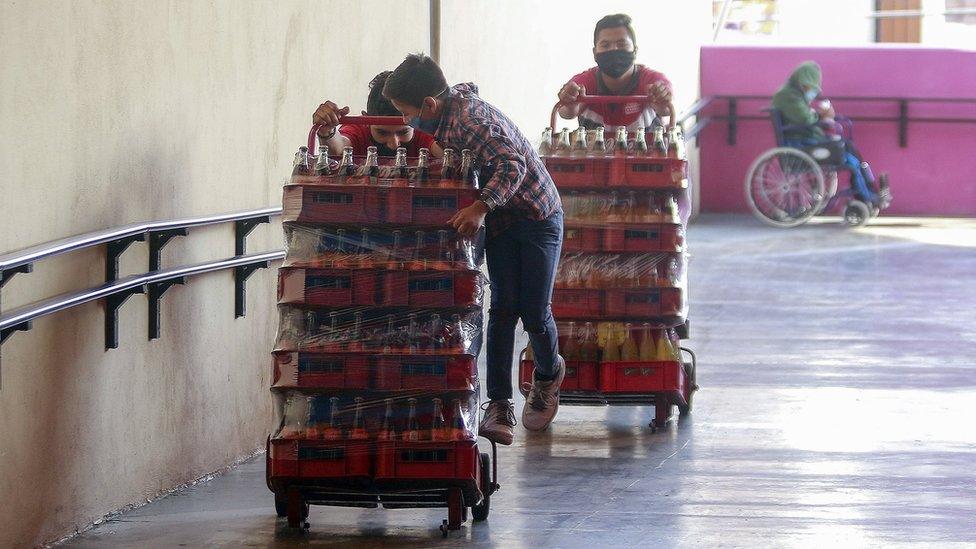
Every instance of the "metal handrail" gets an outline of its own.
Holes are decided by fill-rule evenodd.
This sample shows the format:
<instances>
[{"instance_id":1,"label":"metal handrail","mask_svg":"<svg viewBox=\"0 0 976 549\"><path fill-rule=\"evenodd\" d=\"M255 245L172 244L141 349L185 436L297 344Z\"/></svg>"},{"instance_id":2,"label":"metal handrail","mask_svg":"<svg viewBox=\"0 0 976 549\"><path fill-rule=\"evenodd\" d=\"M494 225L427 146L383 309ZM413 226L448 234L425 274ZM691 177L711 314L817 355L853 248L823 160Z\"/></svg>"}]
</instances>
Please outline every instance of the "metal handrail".
<instances>
[{"instance_id":1,"label":"metal handrail","mask_svg":"<svg viewBox=\"0 0 976 549\"><path fill-rule=\"evenodd\" d=\"M144 293L149 285L170 282L187 277L232 268L282 260L286 254L283 250L274 251L233 257L221 260L165 269L148 273L133 275L89 289L66 293L10 310L0 316L0 332L9 335L8 330L32 321L37 318L58 312L82 304L135 290L139 293Z\"/></svg>"},{"instance_id":2,"label":"metal handrail","mask_svg":"<svg viewBox=\"0 0 976 549\"><path fill-rule=\"evenodd\" d=\"M256 269L263 268L284 257L284 251L278 250L246 255L246 237L254 227L282 214L281 206L260 209L173 220L142 222L65 238L0 255L0 288L16 274L32 272L35 261L100 245L106 245L106 268L105 283L97 287L66 293L22 306L0 316L0 345L14 332L29 330L34 319L98 299L105 299L105 333L106 349L116 348L118 344L118 309L127 298L136 293L147 293L149 300L149 340L158 338L160 329L160 300L164 292L174 284L184 284L186 277L224 269L234 269L235 289L235 317L245 316L246 280ZM235 254L232 258L165 269L160 268L161 249L175 236L186 236L189 228L230 222L235 223ZM131 243L148 239L149 243L149 267L146 273L119 278L119 257Z\"/></svg>"},{"instance_id":3,"label":"metal handrail","mask_svg":"<svg viewBox=\"0 0 976 549\"><path fill-rule=\"evenodd\" d=\"M40 244L12 252L0 254L0 271L6 271L44 259L65 253L153 232L195 227L269 216L274 217L281 214L281 206L261 209L227 213L182 219L136 223L119 227L87 233Z\"/></svg>"},{"instance_id":4,"label":"metal handrail","mask_svg":"<svg viewBox=\"0 0 976 549\"><path fill-rule=\"evenodd\" d=\"M697 137L712 121L721 120L728 122L728 145L735 145L739 120L767 120L766 116L739 114L739 102L744 101L769 101L772 97L768 95L717 95L698 99L681 118L682 121L696 115L696 122L692 129L685 132L686 137ZM831 101L892 102L898 104L898 116L850 116L852 120L867 122L893 122L898 124L899 145L907 148L908 130L909 122L934 123L976 123L976 118L918 117L909 115L909 104L915 103L970 104L976 105L976 98L871 97L857 96L832 96ZM702 118L697 117L699 113L715 100L727 101L727 110L725 114L719 113Z\"/></svg>"}]
</instances>

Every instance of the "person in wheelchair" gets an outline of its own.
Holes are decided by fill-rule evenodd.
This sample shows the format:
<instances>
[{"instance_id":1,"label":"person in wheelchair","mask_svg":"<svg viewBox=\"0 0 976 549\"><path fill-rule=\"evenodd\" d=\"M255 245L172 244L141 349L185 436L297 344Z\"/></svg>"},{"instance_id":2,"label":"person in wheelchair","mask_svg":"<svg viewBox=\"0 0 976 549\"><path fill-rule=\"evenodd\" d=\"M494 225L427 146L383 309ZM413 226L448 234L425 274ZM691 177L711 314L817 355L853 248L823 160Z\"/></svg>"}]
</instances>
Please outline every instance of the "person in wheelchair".
<instances>
[{"instance_id":1,"label":"person in wheelchair","mask_svg":"<svg viewBox=\"0 0 976 549\"><path fill-rule=\"evenodd\" d=\"M856 198L878 209L883 209L891 203L887 174L883 174L876 180L869 165L858 152L851 138L852 123L848 118L837 116L828 99L822 96L822 73L818 64L807 60L796 67L785 84L774 94L771 107L781 114L784 127L784 145L809 151L818 162L849 170L851 174L851 187Z\"/></svg>"}]
</instances>

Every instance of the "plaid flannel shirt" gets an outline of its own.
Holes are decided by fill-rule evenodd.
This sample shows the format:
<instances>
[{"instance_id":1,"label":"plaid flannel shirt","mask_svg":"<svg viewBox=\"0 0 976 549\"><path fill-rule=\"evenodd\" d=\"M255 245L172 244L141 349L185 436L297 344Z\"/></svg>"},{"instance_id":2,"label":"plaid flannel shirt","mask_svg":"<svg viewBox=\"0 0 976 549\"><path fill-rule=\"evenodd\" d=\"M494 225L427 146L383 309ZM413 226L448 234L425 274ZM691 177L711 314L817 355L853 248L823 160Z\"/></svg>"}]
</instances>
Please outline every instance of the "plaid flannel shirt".
<instances>
[{"instance_id":1,"label":"plaid flannel shirt","mask_svg":"<svg viewBox=\"0 0 976 549\"><path fill-rule=\"evenodd\" d=\"M561 210L561 202L555 186L543 162L532 145L509 118L477 95L478 87L472 83L454 85L445 101L444 110L434 137L442 147L457 150L470 149L476 164L481 170L481 198L492 208L486 219L488 237L498 234L514 222L522 219L542 220Z\"/></svg>"}]
</instances>

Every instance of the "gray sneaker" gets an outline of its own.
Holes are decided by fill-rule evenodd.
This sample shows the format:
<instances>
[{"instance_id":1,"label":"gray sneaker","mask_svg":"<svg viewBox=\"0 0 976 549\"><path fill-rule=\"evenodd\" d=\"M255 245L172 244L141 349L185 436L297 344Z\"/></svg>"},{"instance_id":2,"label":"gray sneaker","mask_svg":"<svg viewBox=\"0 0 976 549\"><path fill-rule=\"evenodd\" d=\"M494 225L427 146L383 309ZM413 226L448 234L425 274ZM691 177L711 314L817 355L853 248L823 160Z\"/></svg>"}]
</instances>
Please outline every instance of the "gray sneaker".
<instances>
[{"instance_id":1,"label":"gray sneaker","mask_svg":"<svg viewBox=\"0 0 976 549\"><path fill-rule=\"evenodd\" d=\"M483 413L479 428L479 435L499 444L506 445L511 445L514 438L514 429L516 422L513 403L509 400L492 400L485 403L482 407Z\"/></svg>"},{"instance_id":2,"label":"gray sneaker","mask_svg":"<svg viewBox=\"0 0 976 549\"><path fill-rule=\"evenodd\" d=\"M547 428L553 420L558 410L559 390L565 376L566 366L562 356L557 355L556 363L557 369L556 377L551 381L544 381L534 380L531 384L523 383L523 389L528 393L522 415L522 423L525 428L532 431L541 431Z\"/></svg>"}]
</instances>

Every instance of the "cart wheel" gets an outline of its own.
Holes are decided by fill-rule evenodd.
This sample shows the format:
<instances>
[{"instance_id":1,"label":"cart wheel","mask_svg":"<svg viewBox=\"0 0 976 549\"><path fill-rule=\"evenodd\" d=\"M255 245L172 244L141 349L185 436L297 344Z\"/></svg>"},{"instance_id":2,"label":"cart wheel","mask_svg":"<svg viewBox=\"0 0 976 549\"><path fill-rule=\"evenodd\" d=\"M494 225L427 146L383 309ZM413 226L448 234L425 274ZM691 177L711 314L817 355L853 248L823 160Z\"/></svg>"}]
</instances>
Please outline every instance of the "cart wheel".
<instances>
[{"instance_id":1,"label":"cart wheel","mask_svg":"<svg viewBox=\"0 0 976 549\"><path fill-rule=\"evenodd\" d=\"M490 497L491 491L490 487L492 482L490 475L491 468L489 455L486 453L481 453L480 456L482 483L481 489L483 497L480 503L471 507L474 522L475 521L483 521L487 519L490 511Z\"/></svg>"},{"instance_id":2,"label":"cart wheel","mask_svg":"<svg viewBox=\"0 0 976 549\"><path fill-rule=\"evenodd\" d=\"M287 516L287 500L285 497L281 497L275 494L275 508L277 516L282 518Z\"/></svg>"},{"instance_id":3,"label":"cart wheel","mask_svg":"<svg viewBox=\"0 0 976 549\"><path fill-rule=\"evenodd\" d=\"M844 223L853 227L861 227L867 224L871 216L870 208L864 202L857 200L851 200L846 206L844 214Z\"/></svg>"},{"instance_id":4,"label":"cart wheel","mask_svg":"<svg viewBox=\"0 0 976 549\"><path fill-rule=\"evenodd\" d=\"M881 208L875 205L871 207L871 218L875 218L879 216L881 209Z\"/></svg>"},{"instance_id":5,"label":"cart wheel","mask_svg":"<svg viewBox=\"0 0 976 549\"><path fill-rule=\"evenodd\" d=\"M286 498L286 514L289 527L294 528L307 528L308 524L305 520L309 514L309 504L304 501L300 492L296 487L288 491Z\"/></svg>"}]
</instances>

